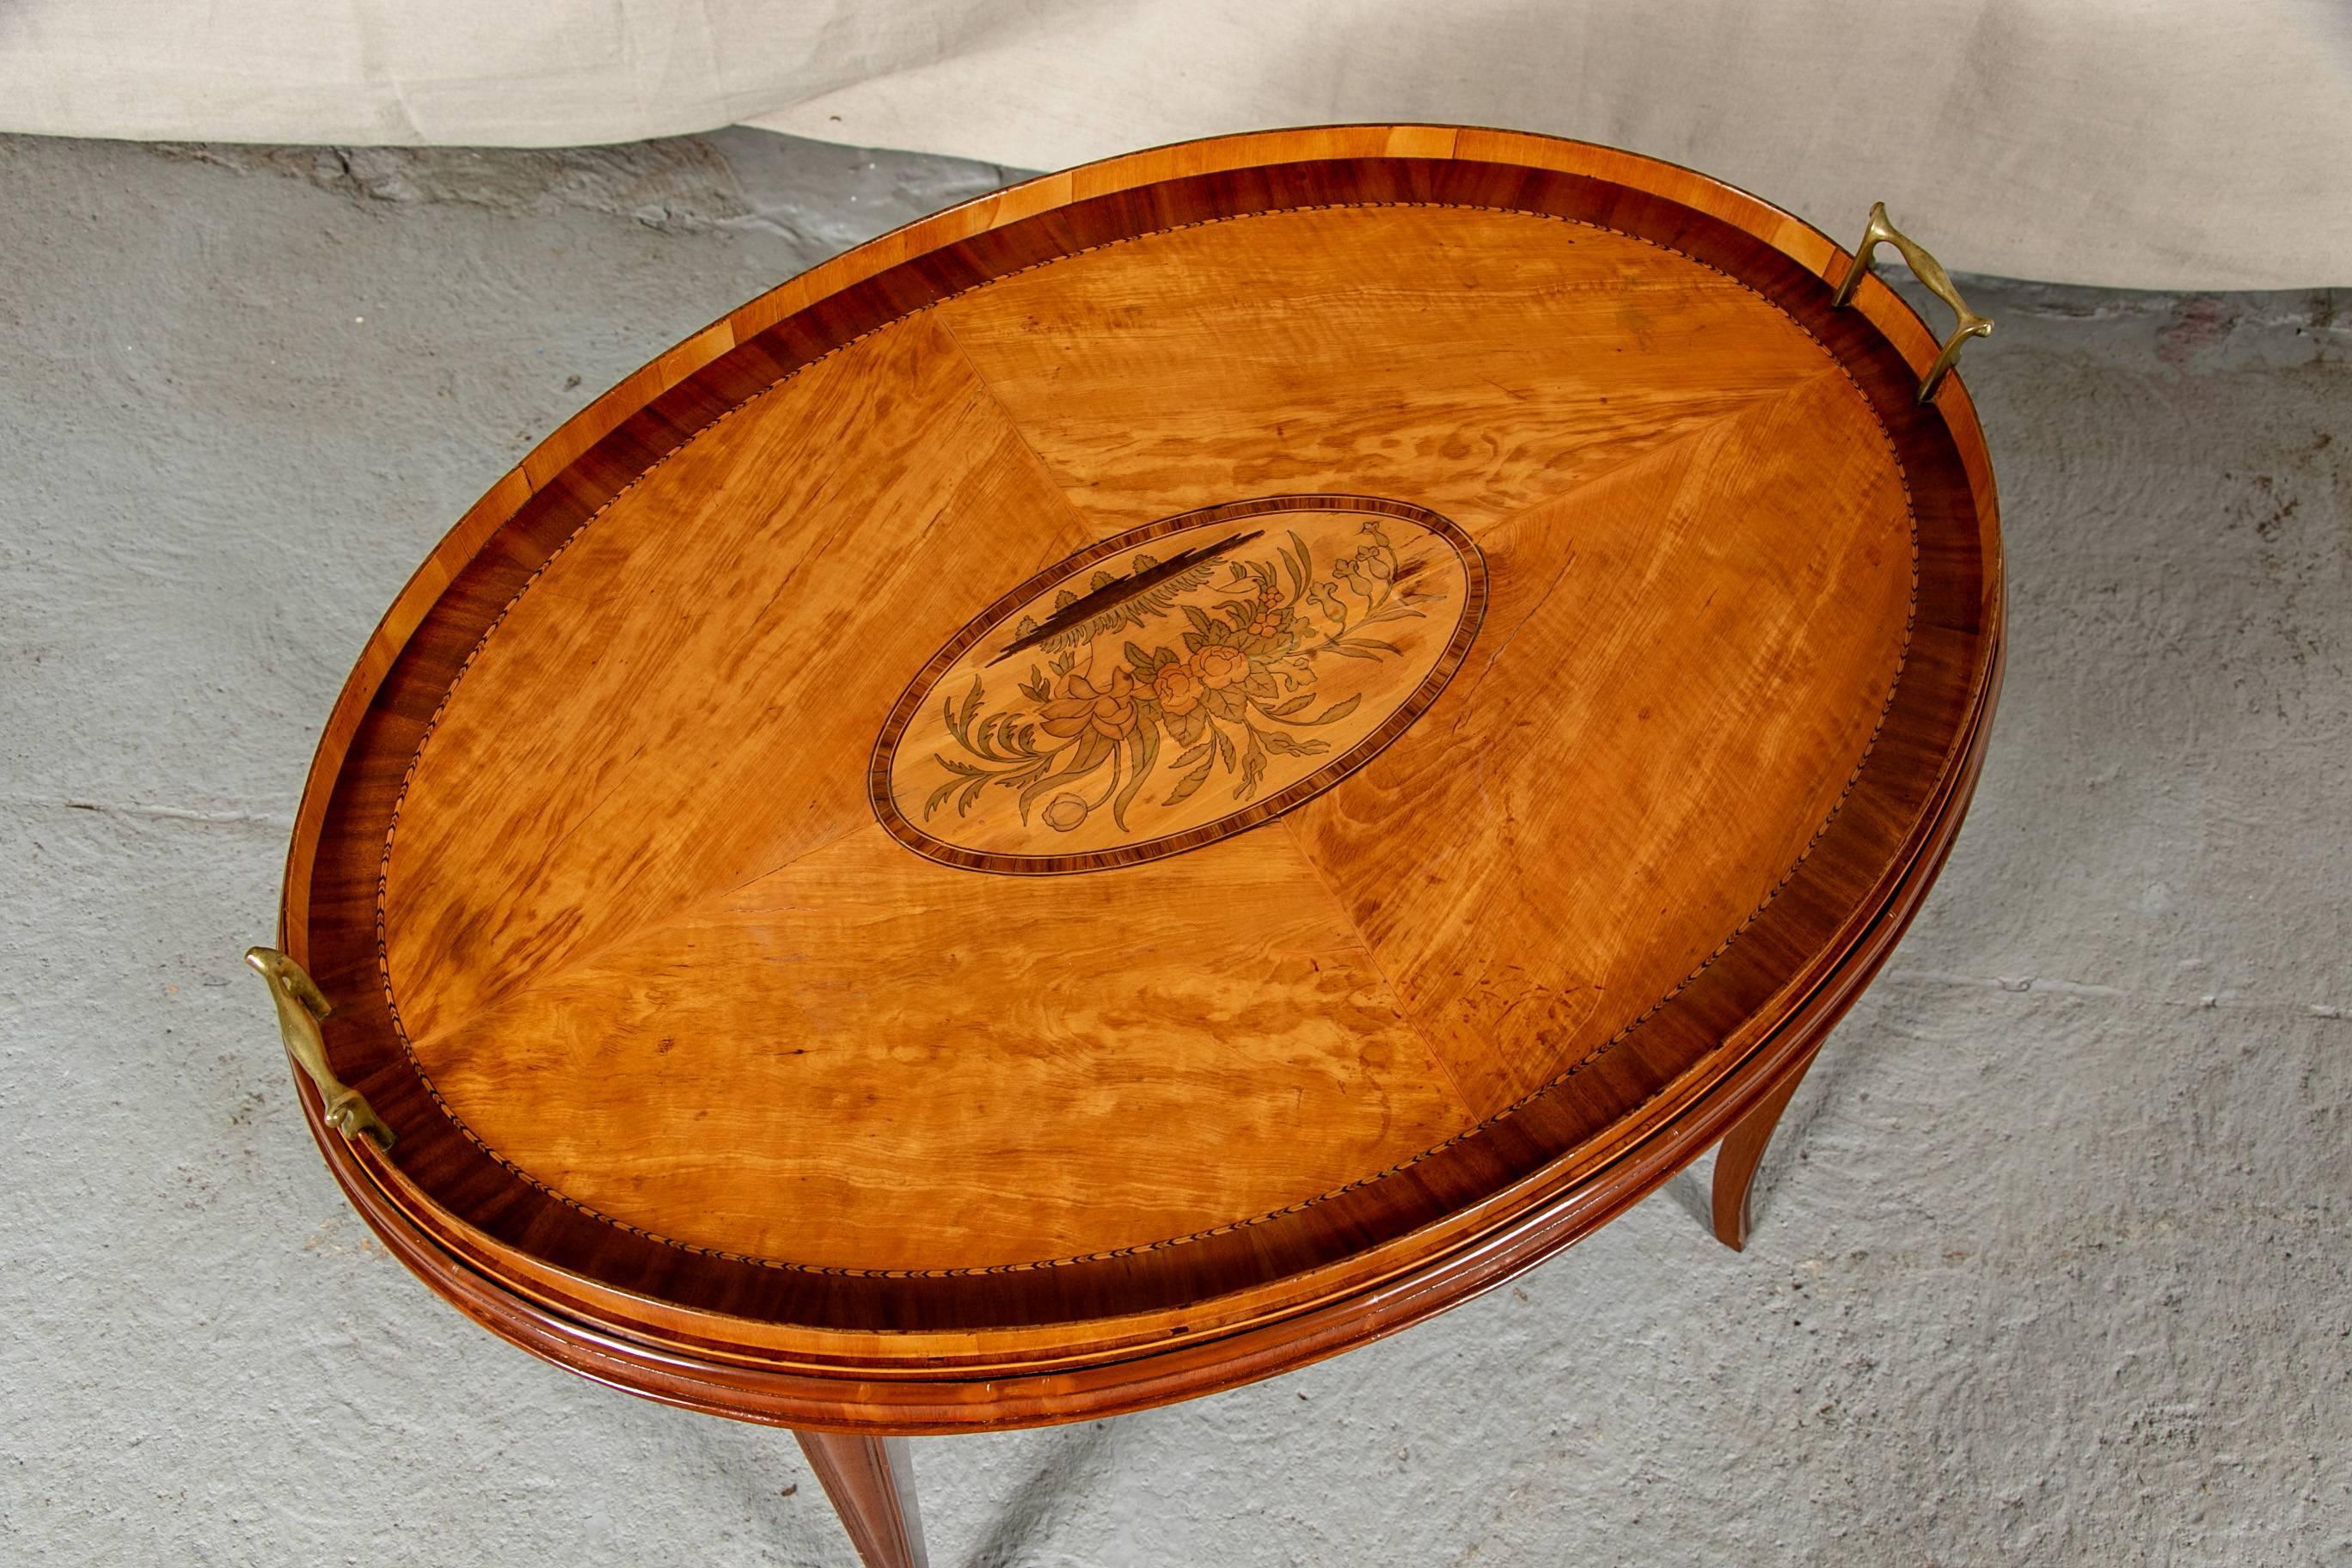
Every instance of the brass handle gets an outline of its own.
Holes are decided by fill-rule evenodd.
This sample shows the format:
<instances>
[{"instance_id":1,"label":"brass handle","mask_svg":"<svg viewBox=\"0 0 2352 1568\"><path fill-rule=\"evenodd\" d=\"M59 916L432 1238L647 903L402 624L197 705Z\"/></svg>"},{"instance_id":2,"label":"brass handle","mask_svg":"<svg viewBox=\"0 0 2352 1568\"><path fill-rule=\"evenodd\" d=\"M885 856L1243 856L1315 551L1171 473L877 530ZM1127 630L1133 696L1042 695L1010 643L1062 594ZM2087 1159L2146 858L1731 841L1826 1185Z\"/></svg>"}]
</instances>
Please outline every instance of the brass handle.
<instances>
[{"instance_id":1,"label":"brass handle","mask_svg":"<svg viewBox=\"0 0 2352 1568\"><path fill-rule=\"evenodd\" d=\"M325 1121L350 1140L363 1134L386 1152L392 1148L395 1137L361 1093L340 1081L328 1062L320 1023L333 1009L307 972L288 955L274 949L257 946L247 950L245 962L268 983L287 1051L310 1078L325 1104Z\"/></svg>"},{"instance_id":2,"label":"brass handle","mask_svg":"<svg viewBox=\"0 0 2352 1568\"><path fill-rule=\"evenodd\" d=\"M1958 324L1921 382L1917 400L1922 405L1931 403L1967 339L1990 335L1993 329L1992 321L1969 310L1942 265L1929 252L1892 226L1883 202L1873 204L1866 233L1855 250L1853 259L1833 299L1833 309L1847 306L1869 266L1874 250L1881 241L1892 241L1922 283L1955 311Z\"/></svg>"}]
</instances>

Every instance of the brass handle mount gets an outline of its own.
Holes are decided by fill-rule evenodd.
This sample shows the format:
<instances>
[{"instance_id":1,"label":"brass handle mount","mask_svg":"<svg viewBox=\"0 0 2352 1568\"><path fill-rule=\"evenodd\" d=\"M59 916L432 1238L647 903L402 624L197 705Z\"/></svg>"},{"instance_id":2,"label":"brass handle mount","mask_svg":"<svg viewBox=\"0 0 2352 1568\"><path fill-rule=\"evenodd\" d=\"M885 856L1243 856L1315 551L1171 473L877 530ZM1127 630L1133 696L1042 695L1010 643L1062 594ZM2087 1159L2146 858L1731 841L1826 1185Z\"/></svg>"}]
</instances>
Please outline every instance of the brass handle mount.
<instances>
[{"instance_id":1,"label":"brass handle mount","mask_svg":"<svg viewBox=\"0 0 2352 1568\"><path fill-rule=\"evenodd\" d=\"M350 1141L364 1135L385 1152L394 1147L394 1134L373 1110L362 1094L340 1081L328 1061L320 1023L333 1008L306 971L285 952L257 945L247 950L244 961L268 983L287 1052L309 1077L323 1101L325 1121Z\"/></svg>"},{"instance_id":2,"label":"brass handle mount","mask_svg":"<svg viewBox=\"0 0 2352 1568\"><path fill-rule=\"evenodd\" d=\"M1872 255L1881 241L1893 242L1921 282L1956 312L1957 324L1921 382L1916 400L1923 405L1931 404L1968 339L1990 335L1994 322L1970 310L1942 265L1922 247L1895 227L1888 217L1883 202L1873 204L1866 232L1853 252L1853 259L1833 298L1832 308L1846 307L1869 268Z\"/></svg>"}]
</instances>

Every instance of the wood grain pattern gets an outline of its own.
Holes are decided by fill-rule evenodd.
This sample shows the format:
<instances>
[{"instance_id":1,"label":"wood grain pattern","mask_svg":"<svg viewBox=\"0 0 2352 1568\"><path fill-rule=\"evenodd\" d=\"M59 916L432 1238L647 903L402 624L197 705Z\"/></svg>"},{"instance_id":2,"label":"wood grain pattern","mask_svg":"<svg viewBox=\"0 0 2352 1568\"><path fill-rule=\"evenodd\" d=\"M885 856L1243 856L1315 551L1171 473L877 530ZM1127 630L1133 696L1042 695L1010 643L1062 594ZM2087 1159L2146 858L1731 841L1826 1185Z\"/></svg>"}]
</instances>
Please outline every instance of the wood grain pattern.
<instances>
[{"instance_id":1,"label":"wood grain pattern","mask_svg":"<svg viewBox=\"0 0 2352 1568\"><path fill-rule=\"evenodd\" d=\"M420 747L385 859L386 979L411 1038L424 1040L480 1013L503 989L607 945L649 914L738 885L868 822L858 760L908 670L945 639L971 605L935 592L938 566L922 542L951 525L964 546L1034 566L1067 552L1084 536L987 392L927 320L856 343L726 420L722 437L684 446L547 561L482 639ZM897 613L865 616L854 608L887 600Z\"/></svg>"},{"instance_id":2,"label":"wood grain pattern","mask_svg":"<svg viewBox=\"0 0 2352 1568\"><path fill-rule=\"evenodd\" d=\"M1829 369L1490 531L1493 629L1448 700L1345 790L1304 807L1291 824L1482 1119L1514 1102L1638 1018L1726 941L1797 866L1860 766L1902 665L1911 604L1910 520L1899 473L1850 382ZM1669 773L1649 763L1662 754L1679 759Z\"/></svg>"},{"instance_id":3,"label":"wood grain pattern","mask_svg":"<svg viewBox=\"0 0 2352 1568\"><path fill-rule=\"evenodd\" d=\"M1389 494L1434 508L1474 532L1832 365L1821 347L1731 277L1652 243L1545 216L1461 206L1402 206L1278 212L1154 234L1031 271L946 302L937 312L1078 509L1102 528L1128 515L1162 515L1257 493L1329 490Z\"/></svg>"},{"instance_id":4,"label":"wood grain pattern","mask_svg":"<svg viewBox=\"0 0 2352 1568\"><path fill-rule=\"evenodd\" d=\"M1966 807L1998 679L2001 595L1996 501L1964 387L1910 401L1934 339L1882 285L1832 310L1834 242L1728 186L1612 150L1441 127L1361 127L1222 139L1068 172L910 226L749 304L592 405L473 510L387 613L328 725L290 856L282 942L341 1003L329 1050L401 1135L396 1158L322 1143L352 1199L403 1258L481 1321L562 1363L674 1403L805 1426L916 1431L1075 1418L1259 1377L1413 1321L1576 1238L1649 1190L1787 1082L1916 909ZM1374 492L1453 519L1483 552L1492 603L1455 679L1363 766L1282 815L1165 859L1051 879L980 875L912 854L874 821L868 768L891 705L1002 585L1158 519L1260 494Z\"/></svg>"},{"instance_id":5,"label":"wood grain pattern","mask_svg":"<svg viewBox=\"0 0 2352 1568\"><path fill-rule=\"evenodd\" d=\"M1147 1245L1283 1205L1419 1153L1471 1121L1359 942L1295 847L1279 835L1247 836L1118 873L1064 879L978 877L912 857L869 822L859 832L531 984L467 1026L417 1043L417 1056L455 1114L523 1171L604 1215L695 1245L817 1268L977 1269Z\"/></svg>"}]
</instances>

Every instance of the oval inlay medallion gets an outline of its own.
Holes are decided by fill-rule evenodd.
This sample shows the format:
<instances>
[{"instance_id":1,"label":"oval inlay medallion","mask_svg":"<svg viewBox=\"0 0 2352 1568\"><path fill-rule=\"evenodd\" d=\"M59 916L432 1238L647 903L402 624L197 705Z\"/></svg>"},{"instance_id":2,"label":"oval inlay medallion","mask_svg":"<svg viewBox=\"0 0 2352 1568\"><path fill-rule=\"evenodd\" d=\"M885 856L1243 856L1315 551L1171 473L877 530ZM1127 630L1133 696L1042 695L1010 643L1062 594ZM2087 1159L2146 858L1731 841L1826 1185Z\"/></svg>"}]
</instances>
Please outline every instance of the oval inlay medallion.
<instances>
[{"instance_id":1,"label":"oval inlay medallion","mask_svg":"<svg viewBox=\"0 0 2352 1568\"><path fill-rule=\"evenodd\" d=\"M1486 570L1475 541L1446 518L1407 502L1319 493L1239 500L1162 520L1092 544L1013 589L968 625L925 666L892 710L872 752L868 793L881 824L908 848L946 865L1006 874L1060 874L1129 865L1192 849L1265 822L1337 783L1387 746L1437 699L1475 637L1486 602Z\"/></svg>"}]
</instances>

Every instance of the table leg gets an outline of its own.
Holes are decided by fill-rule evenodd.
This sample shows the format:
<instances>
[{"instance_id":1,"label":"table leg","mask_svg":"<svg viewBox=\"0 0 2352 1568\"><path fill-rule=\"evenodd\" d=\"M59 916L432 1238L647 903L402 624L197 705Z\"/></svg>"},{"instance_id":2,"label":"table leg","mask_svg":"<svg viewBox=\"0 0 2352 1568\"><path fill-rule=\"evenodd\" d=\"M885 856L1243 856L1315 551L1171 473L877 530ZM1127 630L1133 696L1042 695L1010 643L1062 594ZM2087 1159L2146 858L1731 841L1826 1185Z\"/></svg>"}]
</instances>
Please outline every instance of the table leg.
<instances>
[{"instance_id":1,"label":"table leg","mask_svg":"<svg viewBox=\"0 0 2352 1568\"><path fill-rule=\"evenodd\" d=\"M916 1502L908 1440L796 1429L795 1436L867 1568L927 1568L927 1555Z\"/></svg>"},{"instance_id":2,"label":"table leg","mask_svg":"<svg viewBox=\"0 0 2352 1568\"><path fill-rule=\"evenodd\" d=\"M1736 1250L1743 1250L1749 1233L1749 1194L1756 1171L1782 1114L1820 1050L1819 1041L1790 1075L1730 1131L1718 1148L1713 1173L1712 1213L1715 1233L1723 1243Z\"/></svg>"}]
</instances>

